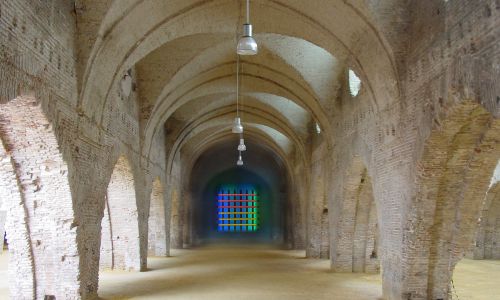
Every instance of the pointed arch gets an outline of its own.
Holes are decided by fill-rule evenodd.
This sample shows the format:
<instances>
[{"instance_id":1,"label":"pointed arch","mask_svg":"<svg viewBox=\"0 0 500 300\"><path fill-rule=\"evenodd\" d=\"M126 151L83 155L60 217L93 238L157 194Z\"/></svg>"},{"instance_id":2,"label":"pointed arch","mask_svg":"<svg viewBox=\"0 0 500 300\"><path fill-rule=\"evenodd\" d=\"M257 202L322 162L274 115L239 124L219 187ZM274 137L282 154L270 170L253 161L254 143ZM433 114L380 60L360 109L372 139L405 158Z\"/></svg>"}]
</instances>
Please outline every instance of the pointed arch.
<instances>
[{"instance_id":1,"label":"pointed arch","mask_svg":"<svg viewBox=\"0 0 500 300\"><path fill-rule=\"evenodd\" d=\"M2 157L9 153L18 189L14 185L12 175L7 175L10 188L11 200L9 205L7 228L9 241L13 255L11 259L17 262L10 264L10 274L13 285L11 297L16 298L34 298L41 299L52 296L58 298L78 298L80 286L79 277L79 261L73 203L68 177L68 167L61 154L54 130L36 99L30 96L21 96L0 106L0 134L5 146ZM9 161L2 166L8 168Z\"/></svg>"},{"instance_id":2,"label":"pointed arch","mask_svg":"<svg viewBox=\"0 0 500 300\"><path fill-rule=\"evenodd\" d=\"M330 220L333 225L331 239L331 265L333 270L339 272L357 272L378 273L380 269L380 265L378 257L378 246L379 242L378 225L376 203L374 198L371 178L362 160L359 156L354 156L343 177L343 189L335 192L334 200L336 209L332 215Z\"/></svg>"},{"instance_id":3,"label":"pointed arch","mask_svg":"<svg viewBox=\"0 0 500 300\"><path fill-rule=\"evenodd\" d=\"M118 159L115 165L108 187L105 206L104 216L102 220L100 267L104 269L108 268L112 269L129 270L140 270L140 248L139 235L138 214L133 173L129 162L126 157L122 155Z\"/></svg>"},{"instance_id":4,"label":"pointed arch","mask_svg":"<svg viewBox=\"0 0 500 300\"><path fill-rule=\"evenodd\" d=\"M405 277L409 295L416 298L446 299L451 295L450 282L456 264L472 246L482 203L489 187L494 170L500 156L500 120L496 119L478 103L470 101L464 101L449 108L446 115L440 122L440 127L432 131L425 144L417 175L416 198L410 211L414 212L405 227L409 229L405 239L405 253L407 257L405 264L408 268L408 273ZM426 278L426 283L415 287L413 283Z\"/></svg>"}]
</instances>

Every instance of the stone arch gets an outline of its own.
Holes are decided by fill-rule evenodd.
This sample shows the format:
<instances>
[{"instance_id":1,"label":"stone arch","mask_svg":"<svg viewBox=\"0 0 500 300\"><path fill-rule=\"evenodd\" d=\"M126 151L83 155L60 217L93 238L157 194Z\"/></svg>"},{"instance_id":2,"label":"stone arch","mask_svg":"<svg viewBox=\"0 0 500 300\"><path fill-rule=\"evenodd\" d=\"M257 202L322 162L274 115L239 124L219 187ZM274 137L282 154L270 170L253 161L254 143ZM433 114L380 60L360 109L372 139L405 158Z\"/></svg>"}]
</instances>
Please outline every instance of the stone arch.
<instances>
[{"instance_id":1,"label":"stone arch","mask_svg":"<svg viewBox=\"0 0 500 300\"><path fill-rule=\"evenodd\" d=\"M227 1L214 5L213 1L173 3L158 1L132 3L129 10L122 11L122 5L113 5L102 23L101 36L95 44L88 61L84 77L80 103L88 115L99 119L100 112L94 109L100 109L100 105L90 105L93 93L107 95L112 82L121 69L131 66L154 49L178 37L196 34L211 34L215 32L222 34L232 34L234 23L238 20L241 7L233 1ZM305 3L300 2L292 3L284 1L267 1L254 8L255 14L254 22L259 25L259 19L262 19L262 26L270 32L299 37L313 42L330 52L339 53L339 56L349 56L370 80L372 87L381 87L373 90L378 99L394 99L399 96L396 71L392 50L383 36L362 12L370 11L360 4L340 3L334 6L323 0L319 5L325 9L315 11ZM152 16L131 29L128 25L134 23L138 16L147 15L148 10L169 12L163 17ZM352 36L359 36L359 43L371 44L375 50L368 55L361 52L351 43ZM341 31L337 29L349 19L353 18L361 20L354 26ZM112 70L104 81L97 82L95 74L102 74L101 70ZM207 22L202 22L208 15L217 20L206 27ZM391 77L387 80L377 75L381 69ZM275 20L284 20L293 18L296 22L276 22ZM130 39L130 35L138 37L137 39ZM228 15L227 11L231 11L235 13ZM378 67L373 67L375 60ZM373 59L375 53L377 60Z\"/></svg>"},{"instance_id":2,"label":"stone arch","mask_svg":"<svg viewBox=\"0 0 500 300\"><path fill-rule=\"evenodd\" d=\"M378 257L379 250L378 247L379 241L377 213L376 203L373 192L372 181L365 165L359 156L354 156L342 179L344 188L339 191L334 191L334 203L332 215L330 221L332 225L331 244L331 266L334 271L341 272L355 272L378 273L380 269L380 265Z\"/></svg>"},{"instance_id":3,"label":"stone arch","mask_svg":"<svg viewBox=\"0 0 500 300\"><path fill-rule=\"evenodd\" d=\"M425 144L423 154L418 165L416 193L416 198L411 208L412 214L407 225L408 231L405 236L406 265L411 266L404 282L407 296L412 298L445 299L450 297L450 283L455 265L472 246L482 203L487 192L494 169L500 156L500 122L476 102L464 101L449 108L447 115L441 122L439 128L432 131ZM427 282L416 287L413 283L425 277Z\"/></svg>"},{"instance_id":4,"label":"stone arch","mask_svg":"<svg viewBox=\"0 0 500 300\"><path fill-rule=\"evenodd\" d=\"M2 147L2 165L5 170L16 173L7 175L10 196L7 227L8 237L12 255L11 260L17 262L10 265L10 276L12 285L11 296L15 298L32 298L41 299L49 297L68 299L74 299L79 297L80 284L79 279L79 256L77 244L76 221L74 216L73 203L68 177L68 167L60 151L54 130L36 99L30 96L20 96L15 99L0 106L0 132L5 148Z\"/></svg>"},{"instance_id":5,"label":"stone arch","mask_svg":"<svg viewBox=\"0 0 500 300\"><path fill-rule=\"evenodd\" d=\"M128 270L141 270L138 214L133 174L130 164L125 156L120 156L115 165L108 187L105 204L104 216L102 220L100 267L105 268Z\"/></svg>"},{"instance_id":6,"label":"stone arch","mask_svg":"<svg viewBox=\"0 0 500 300\"><path fill-rule=\"evenodd\" d=\"M166 217L166 211L163 187L159 177L153 183L150 201L150 210L148 222L148 256L168 256L169 248L169 241L167 241L167 233L170 227Z\"/></svg>"},{"instance_id":7,"label":"stone arch","mask_svg":"<svg viewBox=\"0 0 500 300\"><path fill-rule=\"evenodd\" d=\"M296 249L305 249L305 226L306 204L308 197L301 192L306 189L298 178L304 178L309 176L305 174L305 163L303 156L296 150L292 153L288 153L281 148L278 143L259 129L251 127L247 122L245 125L245 143L253 142L261 144L260 146L277 155L276 160L283 165L286 175L287 181L287 185L290 189L286 201L289 201L291 209L286 211L291 214L288 216L289 224L294 227L289 233L287 241ZM215 146L220 143L226 142L235 136L225 122L224 126L215 126L214 130L209 128L202 131L198 132L185 143L175 157L181 157L182 164L182 168L186 170L191 170L202 153ZM178 233L188 231L182 223L185 217L185 213L189 211L183 200L190 198L188 191L181 191L180 200L172 200L172 238L174 247L178 248L182 248L182 234ZM190 172L185 172L181 180L183 182L188 182L190 177ZM324 257L328 257L329 245L323 248ZM293 167L289 158L291 154L294 158L295 166ZM172 177L175 172L170 171L169 176ZM169 164L176 159L171 159L167 164ZM328 240L328 236L321 237ZM166 170L172 170L169 166ZM176 233L173 228L177 228Z\"/></svg>"}]
</instances>

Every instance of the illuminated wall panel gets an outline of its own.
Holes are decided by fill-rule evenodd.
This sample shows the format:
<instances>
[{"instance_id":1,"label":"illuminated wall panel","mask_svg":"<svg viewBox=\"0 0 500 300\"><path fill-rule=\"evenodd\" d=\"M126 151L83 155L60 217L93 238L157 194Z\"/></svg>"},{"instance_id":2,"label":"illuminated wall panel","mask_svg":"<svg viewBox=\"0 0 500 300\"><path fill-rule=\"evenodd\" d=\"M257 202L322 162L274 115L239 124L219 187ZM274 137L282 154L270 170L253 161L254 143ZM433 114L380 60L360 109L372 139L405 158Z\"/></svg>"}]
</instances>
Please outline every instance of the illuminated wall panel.
<instances>
[{"instance_id":1,"label":"illuminated wall panel","mask_svg":"<svg viewBox=\"0 0 500 300\"><path fill-rule=\"evenodd\" d=\"M259 224L259 199L257 189L252 185L225 185L218 189L217 199L218 203L218 232L254 232L258 230Z\"/></svg>"}]
</instances>

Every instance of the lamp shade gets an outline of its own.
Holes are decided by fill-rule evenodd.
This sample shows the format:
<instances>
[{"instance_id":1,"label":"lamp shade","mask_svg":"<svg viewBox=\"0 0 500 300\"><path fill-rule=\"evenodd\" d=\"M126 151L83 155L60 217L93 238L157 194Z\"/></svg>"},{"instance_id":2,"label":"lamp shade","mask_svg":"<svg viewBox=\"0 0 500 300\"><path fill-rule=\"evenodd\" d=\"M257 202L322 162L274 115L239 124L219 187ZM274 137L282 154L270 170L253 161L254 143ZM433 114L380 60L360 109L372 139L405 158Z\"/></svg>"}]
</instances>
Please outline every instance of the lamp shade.
<instances>
[{"instance_id":1,"label":"lamp shade","mask_svg":"<svg viewBox=\"0 0 500 300\"><path fill-rule=\"evenodd\" d=\"M243 133L243 126L241 125L241 121L239 117L236 117L234 120L233 126L232 128L232 132L235 133L239 134Z\"/></svg>"},{"instance_id":2,"label":"lamp shade","mask_svg":"<svg viewBox=\"0 0 500 300\"><path fill-rule=\"evenodd\" d=\"M243 27L243 35L240 39L237 46L237 54L242 55L256 55L258 52L258 47L257 43L253 37L252 36L252 25L250 24L244 24Z\"/></svg>"}]
</instances>

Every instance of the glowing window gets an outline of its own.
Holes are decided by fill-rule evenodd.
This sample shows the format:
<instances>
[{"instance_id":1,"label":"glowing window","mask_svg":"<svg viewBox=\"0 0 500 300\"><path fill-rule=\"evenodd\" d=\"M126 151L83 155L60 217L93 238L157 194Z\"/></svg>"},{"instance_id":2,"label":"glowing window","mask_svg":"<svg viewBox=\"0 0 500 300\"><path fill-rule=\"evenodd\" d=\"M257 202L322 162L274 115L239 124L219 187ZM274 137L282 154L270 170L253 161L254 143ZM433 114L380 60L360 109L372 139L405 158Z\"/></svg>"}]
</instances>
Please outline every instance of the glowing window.
<instances>
[{"instance_id":1,"label":"glowing window","mask_svg":"<svg viewBox=\"0 0 500 300\"><path fill-rule=\"evenodd\" d=\"M349 86L350 92L353 97L356 97L359 93L361 86L361 81L360 79L353 70L349 69Z\"/></svg>"},{"instance_id":2,"label":"glowing window","mask_svg":"<svg viewBox=\"0 0 500 300\"><path fill-rule=\"evenodd\" d=\"M218 189L217 199L218 203L218 232L254 232L258 230L259 222L259 199L257 189L252 185L225 185Z\"/></svg>"},{"instance_id":3,"label":"glowing window","mask_svg":"<svg viewBox=\"0 0 500 300\"><path fill-rule=\"evenodd\" d=\"M321 133L321 128L319 124L319 123L316 122L315 125L316 133L319 134Z\"/></svg>"}]
</instances>

